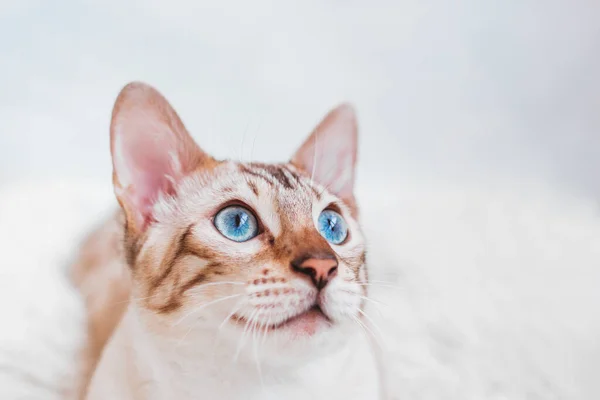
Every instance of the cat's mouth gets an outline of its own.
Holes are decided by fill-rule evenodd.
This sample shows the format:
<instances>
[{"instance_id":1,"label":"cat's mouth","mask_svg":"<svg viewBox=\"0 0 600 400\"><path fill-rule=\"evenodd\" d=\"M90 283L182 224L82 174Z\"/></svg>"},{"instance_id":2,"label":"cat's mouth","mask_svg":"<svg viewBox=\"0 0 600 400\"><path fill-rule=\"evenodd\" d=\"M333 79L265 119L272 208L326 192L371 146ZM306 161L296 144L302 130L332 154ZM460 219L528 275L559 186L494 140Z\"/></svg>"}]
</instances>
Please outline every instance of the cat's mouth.
<instances>
[{"instance_id":1,"label":"cat's mouth","mask_svg":"<svg viewBox=\"0 0 600 400\"><path fill-rule=\"evenodd\" d=\"M258 331L264 330L266 325L268 331L274 331L286 329L298 333L306 335L313 335L321 328L333 325L333 321L324 313L319 305L315 304L309 309L276 324L271 324L269 325L258 323ZM241 316L235 315L231 318L245 328L247 325L251 325L247 319Z\"/></svg>"}]
</instances>

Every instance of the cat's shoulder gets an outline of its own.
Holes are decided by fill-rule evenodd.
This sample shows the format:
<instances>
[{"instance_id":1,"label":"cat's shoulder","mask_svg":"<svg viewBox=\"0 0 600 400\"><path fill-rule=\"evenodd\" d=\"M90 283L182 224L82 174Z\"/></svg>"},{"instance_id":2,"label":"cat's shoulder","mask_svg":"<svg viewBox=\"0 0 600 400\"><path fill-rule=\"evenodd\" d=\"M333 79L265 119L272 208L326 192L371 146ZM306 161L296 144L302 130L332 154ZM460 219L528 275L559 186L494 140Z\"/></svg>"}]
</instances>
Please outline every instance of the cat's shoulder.
<instances>
[{"instance_id":1,"label":"cat's shoulder","mask_svg":"<svg viewBox=\"0 0 600 400\"><path fill-rule=\"evenodd\" d=\"M71 269L71 279L84 301L87 314L87 321L86 332L87 340L81 351L81 393L85 392L91 376L96 366L105 345L115 329L127 307L131 282L123 253L123 212L115 212L92 231L82 243Z\"/></svg>"}]
</instances>

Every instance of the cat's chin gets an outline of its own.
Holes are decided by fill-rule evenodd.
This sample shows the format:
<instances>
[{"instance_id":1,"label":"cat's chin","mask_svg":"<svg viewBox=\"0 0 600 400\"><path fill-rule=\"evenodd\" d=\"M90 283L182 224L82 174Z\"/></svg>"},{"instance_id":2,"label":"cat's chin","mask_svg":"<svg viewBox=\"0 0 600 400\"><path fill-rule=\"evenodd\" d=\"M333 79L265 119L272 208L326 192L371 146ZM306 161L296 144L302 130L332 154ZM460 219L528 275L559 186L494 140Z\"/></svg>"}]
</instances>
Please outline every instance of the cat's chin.
<instances>
[{"instance_id":1,"label":"cat's chin","mask_svg":"<svg viewBox=\"0 0 600 400\"><path fill-rule=\"evenodd\" d=\"M332 327L333 323L323 312L318 305L299 315L289 319L281 324L273 328L273 330L286 330L290 335L311 336L316 334Z\"/></svg>"},{"instance_id":2,"label":"cat's chin","mask_svg":"<svg viewBox=\"0 0 600 400\"><path fill-rule=\"evenodd\" d=\"M266 332L268 334L284 334L292 338L299 337L310 337L329 329L335 324L332 320L324 314L320 307L315 305L311 308L278 324L269 326ZM240 328L244 329L248 321L241 317L237 317L233 319Z\"/></svg>"},{"instance_id":3,"label":"cat's chin","mask_svg":"<svg viewBox=\"0 0 600 400\"><path fill-rule=\"evenodd\" d=\"M259 341L261 363L272 368L297 368L318 359L329 356L345 348L348 338L356 332L356 327L352 324L345 321L332 321L321 311L316 308L312 308L275 326L270 327ZM243 337L244 322L240 321L233 326L236 335L232 342L234 349L240 341L239 336ZM253 346L249 344L242 353L253 366L256 356Z\"/></svg>"}]
</instances>

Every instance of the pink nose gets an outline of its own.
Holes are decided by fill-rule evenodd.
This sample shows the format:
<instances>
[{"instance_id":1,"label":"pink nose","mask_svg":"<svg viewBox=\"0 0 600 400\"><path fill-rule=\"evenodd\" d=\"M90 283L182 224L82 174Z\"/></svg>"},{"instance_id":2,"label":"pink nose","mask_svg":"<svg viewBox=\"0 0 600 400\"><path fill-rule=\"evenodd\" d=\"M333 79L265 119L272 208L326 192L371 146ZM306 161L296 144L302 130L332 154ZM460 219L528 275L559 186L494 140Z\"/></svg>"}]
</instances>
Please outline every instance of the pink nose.
<instances>
[{"instance_id":1,"label":"pink nose","mask_svg":"<svg viewBox=\"0 0 600 400\"><path fill-rule=\"evenodd\" d=\"M319 290L325 287L328 283L337 273L338 265L337 260L329 258L310 258L302 260L301 262L292 262L292 266L296 271L309 276L314 284Z\"/></svg>"}]
</instances>

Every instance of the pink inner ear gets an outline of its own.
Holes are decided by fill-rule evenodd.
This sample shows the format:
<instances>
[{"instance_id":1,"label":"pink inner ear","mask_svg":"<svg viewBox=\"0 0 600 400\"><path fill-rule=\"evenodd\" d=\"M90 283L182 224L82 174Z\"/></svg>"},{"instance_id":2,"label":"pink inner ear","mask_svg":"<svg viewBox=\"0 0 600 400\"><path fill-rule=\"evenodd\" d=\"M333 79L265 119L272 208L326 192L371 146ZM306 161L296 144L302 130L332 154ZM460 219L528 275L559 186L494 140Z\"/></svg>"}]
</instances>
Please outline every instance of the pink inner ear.
<instances>
[{"instance_id":1,"label":"pink inner ear","mask_svg":"<svg viewBox=\"0 0 600 400\"><path fill-rule=\"evenodd\" d=\"M115 168L121 188L125 191L122 196L130 210L135 213L136 220L140 227L145 227L152 219L152 213L153 207L160 194L172 195L174 191L174 183L180 179L181 175L177 143L172 133L163 130L165 126L148 126L142 122L142 126L125 133L119 133L115 138L113 159ZM154 132L145 132L140 128L151 128Z\"/></svg>"},{"instance_id":2,"label":"pink inner ear","mask_svg":"<svg viewBox=\"0 0 600 400\"><path fill-rule=\"evenodd\" d=\"M336 171L328 177L327 184L328 188L334 193L336 193L339 197L344 198L352 196L353 192L354 178L354 170L353 159L354 153L345 146L337 155L337 161L333 167Z\"/></svg>"},{"instance_id":3,"label":"pink inner ear","mask_svg":"<svg viewBox=\"0 0 600 400\"><path fill-rule=\"evenodd\" d=\"M160 194L169 195L174 194L174 188L172 183L165 179L160 179L159 176L149 173L140 178L140 190L136 193L132 199L137 204L137 208L143 219L143 224L144 228L148 223L152 221L152 210L154 205Z\"/></svg>"},{"instance_id":4,"label":"pink inner ear","mask_svg":"<svg viewBox=\"0 0 600 400\"><path fill-rule=\"evenodd\" d=\"M315 181L325 186L333 193L342 198L348 199L353 197L354 174L357 146L357 126L356 117L353 107L348 104L342 104L331 111L320 123L294 156L291 161L309 173Z\"/></svg>"},{"instance_id":5,"label":"pink inner ear","mask_svg":"<svg viewBox=\"0 0 600 400\"><path fill-rule=\"evenodd\" d=\"M317 150L316 159L314 163L314 173L311 168L310 172L316 181L327 187L327 189L342 198L352 196L354 179L353 178L354 171L353 158L354 154L351 148L343 143L336 143L332 141L332 143L327 144L325 148ZM313 158L309 159L312 163Z\"/></svg>"},{"instance_id":6,"label":"pink inner ear","mask_svg":"<svg viewBox=\"0 0 600 400\"><path fill-rule=\"evenodd\" d=\"M172 195L176 189L176 185L184 175L196 169L201 161L212 159L202 152L188 133L179 117L164 97L157 91L148 85L138 82L132 82L122 89L115 103L111 125L111 149L113 160L115 191L129 219L136 224L136 229L143 229L152 218L154 204L161 195Z\"/></svg>"}]
</instances>

